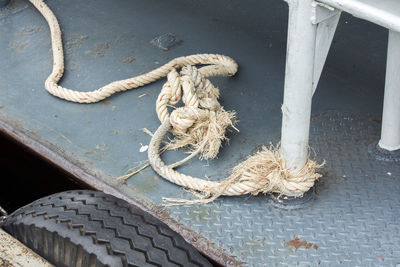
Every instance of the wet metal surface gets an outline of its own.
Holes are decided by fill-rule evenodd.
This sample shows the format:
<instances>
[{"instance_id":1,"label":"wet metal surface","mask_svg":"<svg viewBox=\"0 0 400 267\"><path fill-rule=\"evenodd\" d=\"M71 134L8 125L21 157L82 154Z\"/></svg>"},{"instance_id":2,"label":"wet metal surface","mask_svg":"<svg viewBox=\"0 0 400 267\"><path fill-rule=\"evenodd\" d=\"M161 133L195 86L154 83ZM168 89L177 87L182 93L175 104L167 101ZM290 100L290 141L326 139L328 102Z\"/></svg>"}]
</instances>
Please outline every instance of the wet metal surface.
<instances>
[{"instance_id":1,"label":"wet metal surface","mask_svg":"<svg viewBox=\"0 0 400 267\"><path fill-rule=\"evenodd\" d=\"M102 102L88 105L67 102L49 95L43 88L44 81L51 70L50 36L47 25L39 13L23 0L11 2L11 8L0 12L0 74L0 96L0 129L86 183L127 200L160 218L200 250L221 264L236 265L242 262L251 266L273 265L330 266L389 266L397 263L400 256L399 209L400 203L399 164L377 161L368 154L368 145L378 140L382 103L386 49L386 31L372 24L344 15L341 21L317 91L314 97L311 143L317 154L317 160L328 160L311 206L297 210L284 210L273 207L269 196L222 198L209 205L162 208L161 197L194 197L182 189L160 178L149 167L123 184L113 180L146 159L146 153L139 150L150 141L142 127L154 132L159 124L155 111L155 102L163 81L135 90L117 94ZM223 147L217 159L208 162L194 159L178 170L182 172L215 180L224 178L236 164L265 144L279 140L286 43L287 5L282 1L247 1L245 6L240 0L196 1L178 0L164 1L104 0L72 1L48 0L48 4L58 17L63 32L66 64L66 71L61 83L65 87L87 91L95 89L111 81L137 75L157 67L175 57L197 53L221 53L232 57L239 62L239 72L235 77L211 79L221 91L221 102L227 110L237 110L240 133L229 132L230 142ZM151 40L166 33L174 33L185 42L165 52L152 45ZM186 156L180 151L163 154L165 162L174 162ZM305 245L296 248L290 245L296 238ZM307 247L309 243L315 244L317 249Z\"/></svg>"}]
</instances>

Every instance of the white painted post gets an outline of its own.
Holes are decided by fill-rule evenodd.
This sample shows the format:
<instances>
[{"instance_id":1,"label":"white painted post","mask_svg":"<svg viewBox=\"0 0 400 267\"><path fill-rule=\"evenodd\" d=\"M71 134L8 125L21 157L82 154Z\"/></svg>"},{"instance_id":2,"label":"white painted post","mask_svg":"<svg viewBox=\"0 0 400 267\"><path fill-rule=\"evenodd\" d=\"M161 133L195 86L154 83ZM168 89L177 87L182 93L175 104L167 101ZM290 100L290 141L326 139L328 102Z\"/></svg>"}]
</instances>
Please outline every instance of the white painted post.
<instances>
[{"instance_id":1,"label":"white painted post","mask_svg":"<svg viewBox=\"0 0 400 267\"><path fill-rule=\"evenodd\" d=\"M379 144L380 147L386 150L392 151L400 149L400 33L390 30L389 31L386 77L385 87L384 102L382 122L381 137Z\"/></svg>"},{"instance_id":2,"label":"white painted post","mask_svg":"<svg viewBox=\"0 0 400 267\"><path fill-rule=\"evenodd\" d=\"M287 168L294 169L302 168L305 164L308 156L308 146L309 132L313 87L314 61L316 38L316 25L311 23L312 11L312 0L294 0L289 2L289 19L285 78L284 95L284 99L282 109L283 114L282 123L281 148L281 154L285 162Z\"/></svg>"}]
</instances>

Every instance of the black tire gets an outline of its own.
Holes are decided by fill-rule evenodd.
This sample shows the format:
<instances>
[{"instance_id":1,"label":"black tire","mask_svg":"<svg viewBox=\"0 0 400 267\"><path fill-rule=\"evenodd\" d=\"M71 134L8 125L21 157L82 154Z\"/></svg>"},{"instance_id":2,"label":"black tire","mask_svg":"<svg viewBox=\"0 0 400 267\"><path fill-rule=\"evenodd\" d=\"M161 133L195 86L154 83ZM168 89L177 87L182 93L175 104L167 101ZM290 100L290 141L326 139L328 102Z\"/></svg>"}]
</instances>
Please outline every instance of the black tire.
<instances>
[{"instance_id":1,"label":"black tire","mask_svg":"<svg viewBox=\"0 0 400 267\"><path fill-rule=\"evenodd\" d=\"M78 190L59 193L40 199L19 209L7 217L1 224L2 228L25 244L40 255L56 266L179 266L212 266L209 262L192 246L165 224L155 218L122 200L100 192L85 190Z\"/></svg>"}]
</instances>

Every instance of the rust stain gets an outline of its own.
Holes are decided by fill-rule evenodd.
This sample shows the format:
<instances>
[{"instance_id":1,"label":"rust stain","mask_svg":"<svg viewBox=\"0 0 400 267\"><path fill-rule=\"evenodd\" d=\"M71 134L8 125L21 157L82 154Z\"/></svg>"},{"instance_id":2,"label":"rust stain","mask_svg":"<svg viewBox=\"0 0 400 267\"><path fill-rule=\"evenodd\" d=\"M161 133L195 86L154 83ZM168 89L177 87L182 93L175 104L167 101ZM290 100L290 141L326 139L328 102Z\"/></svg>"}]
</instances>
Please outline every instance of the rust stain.
<instances>
[{"instance_id":1,"label":"rust stain","mask_svg":"<svg viewBox=\"0 0 400 267\"><path fill-rule=\"evenodd\" d=\"M4 106L0 106L0 110L4 108Z\"/></svg>"},{"instance_id":2,"label":"rust stain","mask_svg":"<svg viewBox=\"0 0 400 267\"><path fill-rule=\"evenodd\" d=\"M103 106L106 106L110 105L110 101L105 101L101 103Z\"/></svg>"},{"instance_id":3,"label":"rust stain","mask_svg":"<svg viewBox=\"0 0 400 267\"><path fill-rule=\"evenodd\" d=\"M120 134L119 133L119 131L117 130L112 130L109 132L109 136L112 136Z\"/></svg>"},{"instance_id":4,"label":"rust stain","mask_svg":"<svg viewBox=\"0 0 400 267\"><path fill-rule=\"evenodd\" d=\"M71 63L71 67L69 68L64 69L69 72L72 72L78 70L80 65L76 63Z\"/></svg>"},{"instance_id":5,"label":"rust stain","mask_svg":"<svg viewBox=\"0 0 400 267\"><path fill-rule=\"evenodd\" d=\"M28 45L28 42L24 42L26 43L15 43L11 45L11 48L15 50L16 50L17 53L19 53L23 51Z\"/></svg>"},{"instance_id":6,"label":"rust stain","mask_svg":"<svg viewBox=\"0 0 400 267\"><path fill-rule=\"evenodd\" d=\"M20 36L23 35L28 35L37 33L41 31L42 29L42 27L40 26L27 26L23 28L18 32L15 34Z\"/></svg>"},{"instance_id":7,"label":"rust stain","mask_svg":"<svg viewBox=\"0 0 400 267\"><path fill-rule=\"evenodd\" d=\"M128 41L134 37L133 33L128 35L126 35L120 36L112 40L103 42L96 43L94 47L92 49L85 52L85 55L94 58L103 58L105 55L106 51L115 46L121 45L120 44ZM130 62L128 57L128 61L125 63L130 63L132 62L136 60L135 58Z\"/></svg>"},{"instance_id":8,"label":"rust stain","mask_svg":"<svg viewBox=\"0 0 400 267\"><path fill-rule=\"evenodd\" d=\"M316 251L318 248L318 246L310 242L305 241L301 241L299 237L296 237L296 238L287 242L286 241L286 246L292 246L296 248L296 252L301 246L305 247L306 249L310 249L312 246Z\"/></svg>"},{"instance_id":9,"label":"rust stain","mask_svg":"<svg viewBox=\"0 0 400 267\"><path fill-rule=\"evenodd\" d=\"M93 154L93 151L87 151L89 152L86 152L84 153L88 155Z\"/></svg>"},{"instance_id":10,"label":"rust stain","mask_svg":"<svg viewBox=\"0 0 400 267\"><path fill-rule=\"evenodd\" d=\"M91 50L85 52L86 57L87 56L91 56L93 58L103 58L105 55L105 50L106 50L110 49L113 43L112 41L107 41L109 42L100 43L96 44Z\"/></svg>"},{"instance_id":11,"label":"rust stain","mask_svg":"<svg viewBox=\"0 0 400 267\"><path fill-rule=\"evenodd\" d=\"M382 121L382 119L380 118L372 118L373 121L377 123L381 123Z\"/></svg>"},{"instance_id":12,"label":"rust stain","mask_svg":"<svg viewBox=\"0 0 400 267\"><path fill-rule=\"evenodd\" d=\"M18 52L20 52L25 49L25 47L29 44L25 43L27 44L24 44L20 46L17 48Z\"/></svg>"},{"instance_id":13,"label":"rust stain","mask_svg":"<svg viewBox=\"0 0 400 267\"><path fill-rule=\"evenodd\" d=\"M129 64L137 60L136 59L136 58L132 56L127 58L122 59L121 63L124 64Z\"/></svg>"},{"instance_id":14,"label":"rust stain","mask_svg":"<svg viewBox=\"0 0 400 267\"><path fill-rule=\"evenodd\" d=\"M92 121L88 121L88 124L92 124L93 122Z\"/></svg>"},{"instance_id":15,"label":"rust stain","mask_svg":"<svg viewBox=\"0 0 400 267\"><path fill-rule=\"evenodd\" d=\"M81 35L81 36L70 38L66 40L66 44L65 45L66 49L70 49L74 47L78 47L82 45L84 40L90 39L88 35Z\"/></svg>"}]
</instances>

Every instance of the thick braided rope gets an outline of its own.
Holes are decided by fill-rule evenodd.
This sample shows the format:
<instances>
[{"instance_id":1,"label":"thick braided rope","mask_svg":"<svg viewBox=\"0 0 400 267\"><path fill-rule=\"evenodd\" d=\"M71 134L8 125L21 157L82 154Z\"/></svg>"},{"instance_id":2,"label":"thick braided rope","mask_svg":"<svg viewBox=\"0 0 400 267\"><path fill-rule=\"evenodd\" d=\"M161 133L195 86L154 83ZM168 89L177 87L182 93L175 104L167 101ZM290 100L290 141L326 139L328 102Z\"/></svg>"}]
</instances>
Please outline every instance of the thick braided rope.
<instances>
[{"instance_id":1,"label":"thick braided rope","mask_svg":"<svg viewBox=\"0 0 400 267\"><path fill-rule=\"evenodd\" d=\"M81 92L65 88L57 84L62 77L64 70L64 59L61 32L57 19L54 14L46 4L41 0L29 0L39 11L46 20L50 28L51 34L51 40L53 56L53 68L52 72L45 81L45 87L48 92L55 96L69 101L81 103L92 103L100 101L108 97L117 92L124 91L140 87L151 83L165 76L174 69L189 65L209 65L199 69L200 73L205 77L220 76L230 76L235 74L238 67L234 60L226 56L213 54L200 54L176 58L162 66L147 73L132 78L116 81L106 85L96 90L87 92Z\"/></svg>"},{"instance_id":2,"label":"thick braided rope","mask_svg":"<svg viewBox=\"0 0 400 267\"><path fill-rule=\"evenodd\" d=\"M168 166L162 161L159 151L162 140L171 128L171 123L167 120L160 125L150 141L148 153L149 163L158 174L171 182L186 188L202 192L214 192L219 195L224 195L228 196L248 194L248 193L257 194L261 192L266 193L275 192L290 196L299 196L308 191L314 185L315 181L321 176L317 173L311 174L307 166L311 165L311 169L317 168L322 166L315 163L309 160L305 167L299 170L288 171L287 177L282 177L282 174L274 172L267 173L265 177L256 176L250 171L242 173L239 180L231 183L208 181L179 173ZM237 167L240 169L246 169L239 164ZM214 189L221 190L217 193Z\"/></svg>"},{"instance_id":3,"label":"thick braided rope","mask_svg":"<svg viewBox=\"0 0 400 267\"><path fill-rule=\"evenodd\" d=\"M182 69L181 76L174 68L167 74L167 82L164 84L156 102L156 111L158 118L162 123L170 118L167 107L170 106L176 105L181 98L186 107L191 107L192 112L199 108L205 110L216 110L221 107L218 101L219 93L218 89L214 87L210 81L204 77L200 70L193 66L189 65ZM186 125L182 125L172 122L175 129L179 128L183 126L180 130L184 131L194 124L195 119L188 119L193 116L183 116L187 120ZM179 119L179 115L177 114L180 109L176 109L172 114L171 120L176 121ZM183 124L185 124L183 120L181 120Z\"/></svg>"},{"instance_id":4,"label":"thick braided rope","mask_svg":"<svg viewBox=\"0 0 400 267\"><path fill-rule=\"evenodd\" d=\"M58 22L54 14L42 0L29 0L45 18L50 28L53 57L53 70L46 80L45 85L46 90L55 96L69 101L81 103L92 103L100 101L118 92L136 88L146 85L168 75L168 82L164 85L156 103L157 115L162 123L151 140L148 153L149 161L151 165L157 173L166 179L181 186L202 192L215 197L222 195L238 195L250 193L254 194L276 192L290 196L298 196L309 190L320 176L314 170L322 166L309 160L304 168L292 171L284 169L278 155L268 150L259 153L240 164L235 168L231 177L221 182L207 181L182 174L165 165L159 155L160 145L167 132L174 126L174 131L184 132L193 125L195 121L207 118L221 108L217 100L219 95L218 91L206 77L219 76L231 76L236 73L238 66L234 60L226 56L213 54L200 54L176 58L164 65L147 73L131 78L112 82L96 90L88 92L82 92L68 89L57 85L64 72L64 59L61 32ZM271 169L267 171L263 177L259 177L258 167L251 166L256 159L256 165L273 165ZM185 107L174 110L170 116L166 106L176 104L182 97ZM209 65L197 69L192 65ZM180 76L176 69L183 67Z\"/></svg>"}]
</instances>

